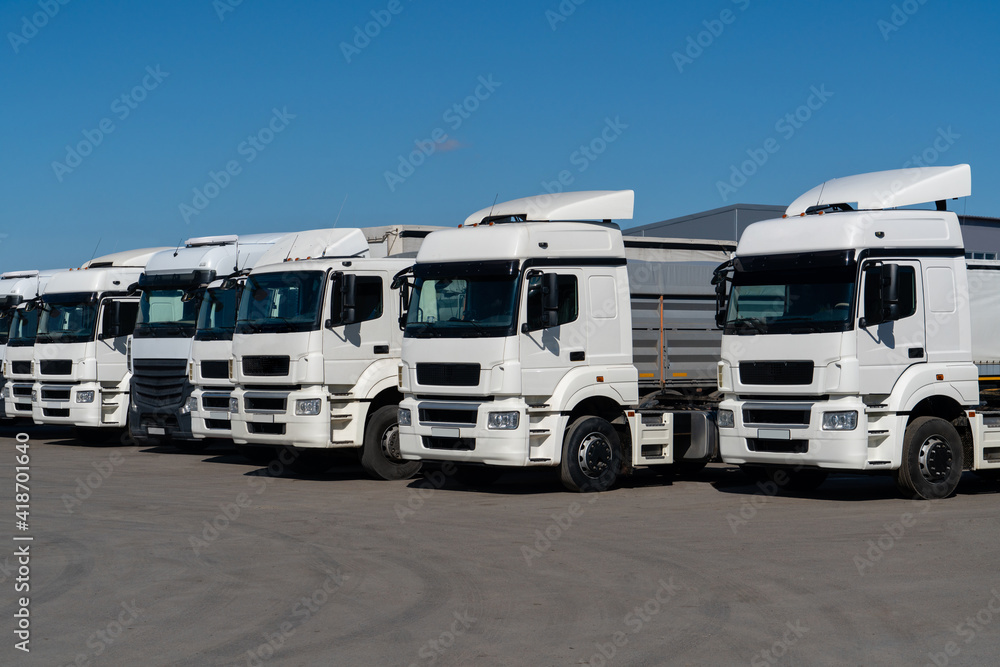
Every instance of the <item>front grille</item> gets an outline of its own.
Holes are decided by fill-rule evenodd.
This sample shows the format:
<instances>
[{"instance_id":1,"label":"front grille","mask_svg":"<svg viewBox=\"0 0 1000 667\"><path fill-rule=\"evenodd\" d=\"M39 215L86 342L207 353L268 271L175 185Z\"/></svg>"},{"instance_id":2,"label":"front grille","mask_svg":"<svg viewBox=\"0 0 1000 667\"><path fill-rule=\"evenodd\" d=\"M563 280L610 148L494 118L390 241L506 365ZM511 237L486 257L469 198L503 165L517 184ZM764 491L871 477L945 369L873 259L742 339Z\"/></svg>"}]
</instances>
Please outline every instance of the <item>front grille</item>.
<instances>
[{"instance_id":1,"label":"front grille","mask_svg":"<svg viewBox=\"0 0 1000 667\"><path fill-rule=\"evenodd\" d=\"M70 399L71 391L69 388L51 388L43 387L41 390L41 400L67 401Z\"/></svg>"},{"instance_id":2,"label":"front grille","mask_svg":"<svg viewBox=\"0 0 1000 667\"><path fill-rule=\"evenodd\" d=\"M755 452L799 454L808 452L808 440L786 440L754 439L752 438L747 440L748 450Z\"/></svg>"},{"instance_id":3,"label":"front grille","mask_svg":"<svg viewBox=\"0 0 1000 667\"><path fill-rule=\"evenodd\" d=\"M24 375L31 375L31 361L12 361L11 368L13 374Z\"/></svg>"},{"instance_id":4,"label":"front grille","mask_svg":"<svg viewBox=\"0 0 1000 667\"><path fill-rule=\"evenodd\" d=\"M419 411L419 419L421 423L427 423L431 422L442 423L476 425L478 413L474 410L435 408L421 408Z\"/></svg>"},{"instance_id":5,"label":"front grille","mask_svg":"<svg viewBox=\"0 0 1000 667\"><path fill-rule=\"evenodd\" d=\"M422 385L445 386L476 386L480 383L480 364L460 363L446 364L442 363L417 363L417 382Z\"/></svg>"},{"instance_id":6,"label":"front grille","mask_svg":"<svg viewBox=\"0 0 1000 667\"><path fill-rule=\"evenodd\" d=\"M253 376L288 376L290 360L288 356L248 356L242 358L242 367L244 375Z\"/></svg>"},{"instance_id":7,"label":"front grille","mask_svg":"<svg viewBox=\"0 0 1000 667\"><path fill-rule=\"evenodd\" d=\"M12 392L14 396L26 397L30 398L32 391L32 386L20 386L16 385L12 387Z\"/></svg>"},{"instance_id":8,"label":"front grille","mask_svg":"<svg viewBox=\"0 0 1000 667\"><path fill-rule=\"evenodd\" d=\"M70 416L70 411L68 408L64 409L47 408L43 408L43 415L47 417L58 417L65 418Z\"/></svg>"},{"instance_id":9,"label":"front grille","mask_svg":"<svg viewBox=\"0 0 1000 667\"><path fill-rule=\"evenodd\" d=\"M811 361L777 361L773 362L741 362L739 367L741 383L749 385L807 385L812 383L813 375L813 365Z\"/></svg>"},{"instance_id":10,"label":"front grille","mask_svg":"<svg viewBox=\"0 0 1000 667\"><path fill-rule=\"evenodd\" d=\"M278 435L284 435L285 431L285 424L247 422L247 426L250 433L255 434Z\"/></svg>"},{"instance_id":11,"label":"front grille","mask_svg":"<svg viewBox=\"0 0 1000 667\"><path fill-rule=\"evenodd\" d=\"M201 374L203 378L220 379L228 379L229 375L229 365L228 361L211 360L213 361L201 361Z\"/></svg>"},{"instance_id":12,"label":"front grille","mask_svg":"<svg viewBox=\"0 0 1000 667\"><path fill-rule=\"evenodd\" d=\"M229 408L230 398L227 396L211 396L203 395L202 400L202 406L204 410L209 410L220 409L228 412Z\"/></svg>"},{"instance_id":13,"label":"front grille","mask_svg":"<svg viewBox=\"0 0 1000 667\"><path fill-rule=\"evenodd\" d=\"M270 412L285 412L286 408L286 397L269 397L247 396L244 399L245 410L249 412L259 412L263 411Z\"/></svg>"},{"instance_id":14,"label":"front grille","mask_svg":"<svg viewBox=\"0 0 1000 667\"><path fill-rule=\"evenodd\" d=\"M423 444L425 448L458 451L475 451L475 438L461 438L441 437L423 436Z\"/></svg>"},{"instance_id":15,"label":"front grille","mask_svg":"<svg viewBox=\"0 0 1000 667\"><path fill-rule=\"evenodd\" d=\"M39 364L39 373L42 375L70 375L72 372L72 360L42 360Z\"/></svg>"},{"instance_id":16,"label":"front grille","mask_svg":"<svg viewBox=\"0 0 1000 667\"><path fill-rule=\"evenodd\" d=\"M31 413L32 408L30 404L20 404L14 403L13 406L15 411Z\"/></svg>"},{"instance_id":17,"label":"front grille","mask_svg":"<svg viewBox=\"0 0 1000 667\"><path fill-rule=\"evenodd\" d=\"M794 425L808 425L810 421L810 412L806 410L766 409L749 408L743 408L743 420L745 424L771 424Z\"/></svg>"},{"instance_id":18,"label":"front grille","mask_svg":"<svg viewBox=\"0 0 1000 667\"><path fill-rule=\"evenodd\" d=\"M132 399L137 405L158 408L169 408L178 409L183 402L187 383L187 360L133 360Z\"/></svg>"},{"instance_id":19,"label":"front grille","mask_svg":"<svg viewBox=\"0 0 1000 667\"><path fill-rule=\"evenodd\" d=\"M226 420L210 419L206 419L205 422L206 428L212 430L229 430L231 425L230 421Z\"/></svg>"}]
</instances>

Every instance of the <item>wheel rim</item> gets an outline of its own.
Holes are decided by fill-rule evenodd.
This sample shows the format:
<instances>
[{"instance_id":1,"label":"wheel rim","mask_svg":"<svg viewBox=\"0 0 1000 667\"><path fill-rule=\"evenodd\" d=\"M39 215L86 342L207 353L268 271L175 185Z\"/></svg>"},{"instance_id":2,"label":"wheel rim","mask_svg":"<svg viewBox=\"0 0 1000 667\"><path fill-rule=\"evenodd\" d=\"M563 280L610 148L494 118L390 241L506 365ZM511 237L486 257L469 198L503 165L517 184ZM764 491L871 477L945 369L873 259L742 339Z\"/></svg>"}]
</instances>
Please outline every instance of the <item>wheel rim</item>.
<instances>
[{"instance_id":1,"label":"wheel rim","mask_svg":"<svg viewBox=\"0 0 1000 667\"><path fill-rule=\"evenodd\" d=\"M382 434L380 440L380 445L382 452L386 459L395 462L402 462L399 440L398 429L398 425L393 425L386 429Z\"/></svg>"},{"instance_id":2,"label":"wheel rim","mask_svg":"<svg viewBox=\"0 0 1000 667\"><path fill-rule=\"evenodd\" d=\"M953 458L950 446L942 437L934 435L928 438L921 446L918 453L918 460L920 472L925 479L931 482L940 482L947 478L951 473Z\"/></svg>"},{"instance_id":3,"label":"wheel rim","mask_svg":"<svg viewBox=\"0 0 1000 667\"><path fill-rule=\"evenodd\" d=\"M581 470L587 477L596 479L611 467L613 456L613 451L610 441L601 433L591 433L582 439L578 453L578 459Z\"/></svg>"}]
</instances>

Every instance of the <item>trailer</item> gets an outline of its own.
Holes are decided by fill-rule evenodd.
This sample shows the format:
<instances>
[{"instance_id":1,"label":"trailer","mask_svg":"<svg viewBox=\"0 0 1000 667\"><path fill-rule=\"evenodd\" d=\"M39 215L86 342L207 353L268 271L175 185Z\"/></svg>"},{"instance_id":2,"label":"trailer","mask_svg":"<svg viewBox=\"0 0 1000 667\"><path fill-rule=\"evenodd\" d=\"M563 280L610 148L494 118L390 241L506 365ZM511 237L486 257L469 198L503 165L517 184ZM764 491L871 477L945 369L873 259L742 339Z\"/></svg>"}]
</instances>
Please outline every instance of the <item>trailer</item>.
<instances>
[{"instance_id":1,"label":"trailer","mask_svg":"<svg viewBox=\"0 0 1000 667\"><path fill-rule=\"evenodd\" d=\"M635 193L629 190L561 193L505 202L472 214L459 229L437 232L427 238L412 269L396 281L408 298L400 370L400 450L404 460L456 462L460 478L486 485L508 467L556 467L567 489L602 492L635 467L707 462L717 454L714 414L720 335L715 326L712 270L730 256L736 245L725 241L625 238L611 219L631 219Z\"/></svg>"}]
</instances>

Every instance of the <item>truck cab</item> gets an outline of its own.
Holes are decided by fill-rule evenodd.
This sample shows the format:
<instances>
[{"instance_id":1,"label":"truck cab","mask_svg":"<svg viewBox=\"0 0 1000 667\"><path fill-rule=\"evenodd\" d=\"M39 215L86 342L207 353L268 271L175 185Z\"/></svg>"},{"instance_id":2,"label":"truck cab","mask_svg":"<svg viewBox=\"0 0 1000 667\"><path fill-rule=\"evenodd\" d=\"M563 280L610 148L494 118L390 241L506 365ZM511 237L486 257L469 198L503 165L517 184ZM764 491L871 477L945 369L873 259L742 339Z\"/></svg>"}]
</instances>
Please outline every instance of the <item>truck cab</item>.
<instances>
[{"instance_id":1,"label":"truck cab","mask_svg":"<svg viewBox=\"0 0 1000 667\"><path fill-rule=\"evenodd\" d=\"M171 443L182 449L198 449L192 427L191 416L193 387L189 377L189 360L199 312L208 285L220 277L234 276L249 268L285 234L283 233L200 237L188 239L183 246L158 253L150 259L138 281L140 295L138 316L131 344L131 405L129 413L129 428L133 439L140 443L154 442Z\"/></svg>"},{"instance_id":2,"label":"truck cab","mask_svg":"<svg viewBox=\"0 0 1000 667\"><path fill-rule=\"evenodd\" d=\"M79 269L60 272L51 277L42 292L36 342L33 351L35 374L32 396L32 418L36 423L74 425L80 438L102 440L123 432L127 422L130 377L126 357L127 347L138 314L139 298L129 294L129 287L137 281L150 258L164 247L117 253L91 260Z\"/></svg>"},{"instance_id":3,"label":"truck cab","mask_svg":"<svg viewBox=\"0 0 1000 667\"><path fill-rule=\"evenodd\" d=\"M981 399L973 346L969 275L958 217L945 209L946 200L971 194L971 172L968 165L875 172L829 181L807 192L790 205L783 218L754 224L745 229L733 261L719 269L720 323L724 328L719 380L724 396L718 416L722 458L755 474L782 479L798 489L815 488L833 470L892 473L903 494L923 498L945 497L953 492L963 469L974 468L983 457L975 426ZM935 202L935 210L897 208Z\"/></svg>"}]
</instances>

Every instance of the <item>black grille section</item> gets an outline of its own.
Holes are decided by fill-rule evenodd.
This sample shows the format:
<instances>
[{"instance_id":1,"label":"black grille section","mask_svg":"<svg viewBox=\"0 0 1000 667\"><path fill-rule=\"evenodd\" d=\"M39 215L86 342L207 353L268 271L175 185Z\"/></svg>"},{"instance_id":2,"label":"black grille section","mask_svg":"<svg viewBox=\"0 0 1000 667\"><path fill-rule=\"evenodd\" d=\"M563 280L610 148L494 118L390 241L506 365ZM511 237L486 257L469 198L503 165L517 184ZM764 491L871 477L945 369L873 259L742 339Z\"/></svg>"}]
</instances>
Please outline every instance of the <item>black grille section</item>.
<instances>
[{"instance_id":1,"label":"black grille section","mask_svg":"<svg viewBox=\"0 0 1000 667\"><path fill-rule=\"evenodd\" d=\"M285 431L285 424L263 423L247 422L247 426L250 433L254 434L277 435L284 435Z\"/></svg>"},{"instance_id":2,"label":"black grille section","mask_svg":"<svg viewBox=\"0 0 1000 667\"><path fill-rule=\"evenodd\" d=\"M430 422L475 425L477 422L477 411L473 410L434 408L421 408L419 411L419 420L423 423Z\"/></svg>"},{"instance_id":3,"label":"black grille section","mask_svg":"<svg viewBox=\"0 0 1000 667\"><path fill-rule=\"evenodd\" d=\"M783 440L761 439L747 439L748 450L755 452L798 454L806 453L808 450L808 440Z\"/></svg>"},{"instance_id":4,"label":"black grille section","mask_svg":"<svg viewBox=\"0 0 1000 667\"><path fill-rule=\"evenodd\" d=\"M205 422L206 428L212 430L229 430L231 425L229 420L206 419Z\"/></svg>"},{"instance_id":5,"label":"black grille section","mask_svg":"<svg viewBox=\"0 0 1000 667\"><path fill-rule=\"evenodd\" d=\"M70 375L72 372L72 360L43 360L39 362L39 373L43 375Z\"/></svg>"},{"instance_id":6,"label":"black grille section","mask_svg":"<svg viewBox=\"0 0 1000 667\"><path fill-rule=\"evenodd\" d=\"M810 421L810 412L805 410L766 409L748 408L743 408L743 420L745 424L771 424L794 425L808 425Z\"/></svg>"},{"instance_id":7,"label":"black grille section","mask_svg":"<svg viewBox=\"0 0 1000 667\"><path fill-rule=\"evenodd\" d=\"M417 382L422 385L445 386L478 386L480 377L480 364L467 364L457 363L453 364L433 363L418 363L417 368Z\"/></svg>"},{"instance_id":8,"label":"black grille section","mask_svg":"<svg viewBox=\"0 0 1000 667\"><path fill-rule=\"evenodd\" d=\"M62 408L57 409L53 408L43 408L43 415L47 417L57 417L66 418L70 416L70 410L67 408L64 409Z\"/></svg>"},{"instance_id":9,"label":"black grille section","mask_svg":"<svg viewBox=\"0 0 1000 667\"><path fill-rule=\"evenodd\" d=\"M811 361L777 361L773 362L740 362L740 379L743 384L752 385L807 385L812 383L813 375L813 365Z\"/></svg>"},{"instance_id":10,"label":"black grille section","mask_svg":"<svg viewBox=\"0 0 1000 667\"><path fill-rule=\"evenodd\" d=\"M41 400L69 401L71 392L70 388L51 388L43 387L41 390Z\"/></svg>"},{"instance_id":11,"label":"black grille section","mask_svg":"<svg viewBox=\"0 0 1000 667\"><path fill-rule=\"evenodd\" d=\"M218 409L229 412L229 404L230 400L228 396L212 396L202 395L202 406L204 410L214 410Z\"/></svg>"},{"instance_id":12,"label":"black grille section","mask_svg":"<svg viewBox=\"0 0 1000 667\"><path fill-rule=\"evenodd\" d=\"M132 399L139 407L178 409L183 402L187 383L187 360L133 360Z\"/></svg>"},{"instance_id":13,"label":"black grille section","mask_svg":"<svg viewBox=\"0 0 1000 667\"><path fill-rule=\"evenodd\" d=\"M18 412L25 412L30 414L32 409L30 404L23 404L13 403L13 409Z\"/></svg>"},{"instance_id":14,"label":"black grille section","mask_svg":"<svg viewBox=\"0 0 1000 667\"><path fill-rule=\"evenodd\" d=\"M26 397L30 398L32 391L32 386L14 385L12 389L13 395L17 396Z\"/></svg>"},{"instance_id":15,"label":"black grille section","mask_svg":"<svg viewBox=\"0 0 1000 667\"><path fill-rule=\"evenodd\" d=\"M287 376L289 371L289 366L290 360L288 356L248 356L242 358L242 364L243 374L250 376Z\"/></svg>"},{"instance_id":16,"label":"black grille section","mask_svg":"<svg viewBox=\"0 0 1000 667\"><path fill-rule=\"evenodd\" d=\"M434 449L458 451L471 451L475 450L475 438L461 438L439 437L423 436L423 444L425 448Z\"/></svg>"},{"instance_id":17,"label":"black grille section","mask_svg":"<svg viewBox=\"0 0 1000 667\"><path fill-rule=\"evenodd\" d=\"M286 408L286 397L264 397L246 396L244 399L245 409L250 412L258 411L279 412L284 412Z\"/></svg>"},{"instance_id":18,"label":"black grille section","mask_svg":"<svg viewBox=\"0 0 1000 667\"><path fill-rule=\"evenodd\" d=\"M11 365L12 373L20 375L31 375L31 361L13 361Z\"/></svg>"},{"instance_id":19,"label":"black grille section","mask_svg":"<svg viewBox=\"0 0 1000 667\"><path fill-rule=\"evenodd\" d=\"M201 374L203 378L220 379L228 379L229 375L229 366L228 361L211 360L211 361L201 361Z\"/></svg>"}]
</instances>

